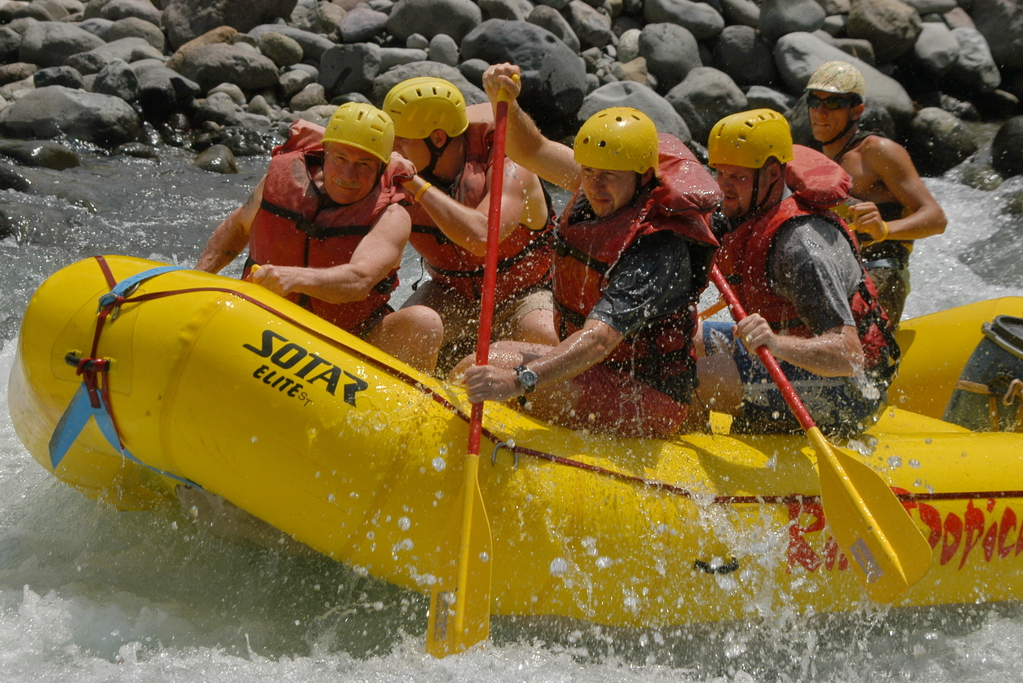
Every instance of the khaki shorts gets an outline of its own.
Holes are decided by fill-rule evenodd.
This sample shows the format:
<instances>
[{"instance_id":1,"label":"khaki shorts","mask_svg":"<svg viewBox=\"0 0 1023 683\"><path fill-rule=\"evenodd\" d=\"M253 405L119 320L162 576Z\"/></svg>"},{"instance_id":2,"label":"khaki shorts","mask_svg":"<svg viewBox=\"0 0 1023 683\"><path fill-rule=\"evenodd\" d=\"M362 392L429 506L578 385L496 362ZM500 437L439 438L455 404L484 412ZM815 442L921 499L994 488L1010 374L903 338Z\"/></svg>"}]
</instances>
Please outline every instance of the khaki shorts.
<instances>
[{"instance_id":1,"label":"khaki shorts","mask_svg":"<svg viewBox=\"0 0 1023 683\"><path fill-rule=\"evenodd\" d=\"M433 309L441 316L444 326L444 340L438 361L437 372L443 376L462 359L475 352L479 326L479 302L469 301L445 287L433 281L426 281L402 306L423 305ZM538 310L553 310L553 295L549 289L539 285L501 301L495 302L491 340L512 340L523 319L529 314Z\"/></svg>"}]
</instances>

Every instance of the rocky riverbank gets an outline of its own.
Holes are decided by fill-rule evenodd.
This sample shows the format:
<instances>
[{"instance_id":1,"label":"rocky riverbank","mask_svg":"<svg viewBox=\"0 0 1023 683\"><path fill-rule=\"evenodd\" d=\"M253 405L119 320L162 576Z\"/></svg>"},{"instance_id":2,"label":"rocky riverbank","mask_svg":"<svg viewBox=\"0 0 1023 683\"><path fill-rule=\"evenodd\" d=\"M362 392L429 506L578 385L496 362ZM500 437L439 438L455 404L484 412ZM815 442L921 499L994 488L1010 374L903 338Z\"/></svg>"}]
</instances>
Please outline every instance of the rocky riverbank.
<instances>
[{"instance_id":1,"label":"rocky riverbank","mask_svg":"<svg viewBox=\"0 0 1023 683\"><path fill-rule=\"evenodd\" d=\"M510 60L525 70L522 103L549 136L568 136L597 109L624 104L645 110L659 126L700 150L713 123L729 113L764 106L786 113L798 141L810 142L802 90L817 65L838 58L856 63L868 82L868 125L904 142L924 175L939 175L978 152L979 139L963 121L1004 120L991 148L990 164L963 176L989 186L1023 171L1023 6L1016 0L569 0L358 0L32 0L0 0L0 136L11 139L87 141L118 154L155 158L161 144L192 150L202 167L221 172L235 171L234 155L263 154L296 117L323 122L338 104L355 99L379 104L392 85L413 76L441 76L460 86L470 104L486 100L479 83L487 65ZM0 153L17 163L63 168L75 163L74 153L58 142L46 144L0 141ZM16 167L0 164L0 188L25 189Z\"/></svg>"}]
</instances>

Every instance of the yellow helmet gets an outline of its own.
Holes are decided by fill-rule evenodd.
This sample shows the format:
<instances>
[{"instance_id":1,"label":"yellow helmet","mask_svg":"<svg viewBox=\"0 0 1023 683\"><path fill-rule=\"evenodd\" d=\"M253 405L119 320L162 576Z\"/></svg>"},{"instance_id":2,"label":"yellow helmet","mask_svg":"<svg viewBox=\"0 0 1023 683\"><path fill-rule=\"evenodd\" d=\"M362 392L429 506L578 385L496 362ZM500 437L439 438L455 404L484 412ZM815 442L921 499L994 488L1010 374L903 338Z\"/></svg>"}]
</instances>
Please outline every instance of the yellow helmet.
<instances>
[{"instance_id":1,"label":"yellow helmet","mask_svg":"<svg viewBox=\"0 0 1023 683\"><path fill-rule=\"evenodd\" d=\"M761 168L771 156L783 163L793 160L793 144L788 122L781 114L769 109L758 109L730 115L722 119L713 127L708 142L709 165L714 168L719 164L733 165L749 168Z\"/></svg>"},{"instance_id":2,"label":"yellow helmet","mask_svg":"<svg viewBox=\"0 0 1023 683\"><path fill-rule=\"evenodd\" d=\"M433 77L418 77L404 81L393 87L384 100L383 109L394 119L396 136L411 139L425 139L436 129L442 130L450 137L456 137L464 133L468 126L465 99L456 86L444 79Z\"/></svg>"},{"instance_id":3,"label":"yellow helmet","mask_svg":"<svg viewBox=\"0 0 1023 683\"><path fill-rule=\"evenodd\" d=\"M361 149L374 155L385 164L389 163L393 146L395 134L393 121L386 113L370 104L355 102L349 102L339 107L332 116L327 126L322 139L323 143L332 142L342 143Z\"/></svg>"},{"instance_id":4,"label":"yellow helmet","mask_svg":"<svg viewBox=\"0 0 1023 683\"><path fill-rule=\"evenodd\" d=\"M860 71L850 63L842 61L830 61L823 64L815 71L804 90L816 90L836 94L847 94L856 95L862 101L866 95L866 82Z\"/></svg>"},{"instance_id":5,"label":"yellow helmet","mask_svg":"<svg viewBox=\"0 0 1023 683\"><path fill-rule=\"evenodd\" d=\"M581 127L574 141L574 160L582 166L615 171L632 171L641 174L652 168L656 170L658 162L658 136L655 124L647 115L636 109L628 107L615 107L602 110L590 117Z\"/></svg>"}]
</instances>

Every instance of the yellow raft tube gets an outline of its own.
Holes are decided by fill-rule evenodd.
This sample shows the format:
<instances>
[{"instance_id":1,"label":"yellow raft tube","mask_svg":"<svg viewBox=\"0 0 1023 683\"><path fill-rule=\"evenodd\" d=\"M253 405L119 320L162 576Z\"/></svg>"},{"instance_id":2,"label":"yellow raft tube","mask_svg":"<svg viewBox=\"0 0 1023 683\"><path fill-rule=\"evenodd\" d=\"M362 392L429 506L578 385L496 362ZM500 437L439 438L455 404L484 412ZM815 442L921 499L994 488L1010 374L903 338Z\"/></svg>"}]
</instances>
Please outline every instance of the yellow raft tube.
<instances>
[{"instance_id":1,"label":"yellow raft tube","mask_svg":"<svg viewBox=\"0 0 1023 683\"><path fill-rule=\"evenodd\" d=\"M323 554L407 589L429 592L439 546L457 525L468 407L461 390L425 376L258 286L188 270L150 271L161 265L132 257L87 258L56 273L38 289L24 317L10 388L9 406L18 435L41 464L84 494L123 509L147 508L173 500L176 487L191 486L221 497ZM549 426L500 405L487 405L479 479L492 531L493 613L509 615L559 615L617 626L660 626L767 614L780 609L850 610L866 600L853 570L829 533L820 502L814 452L803 436L687 435L671 441L610 439ZM938 420L965 360L981 338L980 324L998 314L1023 315L1023 299L1000 299L910 321L900 333L907 357L888 412L857 445L866 462L891 484L934 549L927 575L895 604L911 606L1023 598L1023 434L974 432ZM109 440L96 425L111 413L116 429ZM82 381L97 377L94 401ZM88 359L108 360L106 370Z\"/></svg>"}]
</instances>

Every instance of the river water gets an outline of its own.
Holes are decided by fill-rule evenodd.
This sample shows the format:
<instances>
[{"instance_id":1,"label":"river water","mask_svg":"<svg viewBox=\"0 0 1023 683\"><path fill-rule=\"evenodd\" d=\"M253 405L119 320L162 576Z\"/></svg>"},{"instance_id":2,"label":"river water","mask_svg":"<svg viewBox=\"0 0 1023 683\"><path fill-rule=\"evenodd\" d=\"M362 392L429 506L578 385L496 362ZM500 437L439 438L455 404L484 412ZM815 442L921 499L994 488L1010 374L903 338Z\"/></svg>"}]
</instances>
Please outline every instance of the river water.
<instances>
[{"instance_id":1,"label":"river water","mask_svg":"<svg viewBox=\"0 0 1023 683\"><path fill-rule=\"evenodd\" d=\"M7 412L7 384L18 327L27 300L44 278L64 265L96 253L122 253L192 266L215 223L241 202L266 168L267 157L241 158L238 176L214 175L189 166L183 153L163 148L161 161L116 159L83 148L83 167L34 175L36 187L53 187L57 198L0 191L0 207L15 206L26 216L0 246L0 681L15 683L31 681L143 682L270 681L585 681L622 683L792 681L1007 681L1023 673L1023 604L990 604L889 611L869 607L844 615L777 613L769 617L661 630L614 630L565 620L495 618L492 641L482 650L438 661L423 653L426 601L319 557L297 557L235 544L194 528L176 511L124 513L93 502L56 481L30 457L16 437ZM986 192L958 184L956 172L926 182L950 217L947 233L919 243L913 259L913 292L907 306L907 317L1003 295L1023 295L1023 260L1019 240L1023 219L1023 177ZM419 276L415 259L406 255L405 281Z\"/></svg>"}]
</instances>

